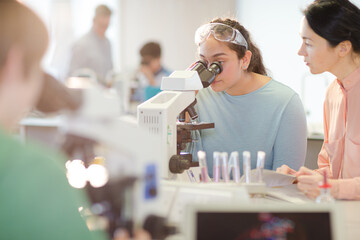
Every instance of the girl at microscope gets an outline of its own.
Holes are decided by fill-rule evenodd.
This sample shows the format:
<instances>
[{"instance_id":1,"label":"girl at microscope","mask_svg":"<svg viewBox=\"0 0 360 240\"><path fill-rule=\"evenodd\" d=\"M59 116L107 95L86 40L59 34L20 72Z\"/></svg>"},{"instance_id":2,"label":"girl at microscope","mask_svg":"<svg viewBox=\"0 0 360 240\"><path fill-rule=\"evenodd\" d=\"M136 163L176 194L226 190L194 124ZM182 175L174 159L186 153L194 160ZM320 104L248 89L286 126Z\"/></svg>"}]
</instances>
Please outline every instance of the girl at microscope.
<instances>
[{"instance_id":1,"label":"girl at microscope","mask_svg":"<svg viewBox=\"0 0 360 240\"><path fill-rule=\"evenodd\" d=\"M283 84L269 77L263 64L261 53L252 40L248 31L235 20L227 19L216 19L198 28L195 35L195 40L198 47L199 58L209 65L216 61L221 63L223 70L215 79L209 88L201 89L197 95L197 102L195 106L198 113L200 122L215 122L215 129L201 130L201 140L196 145L196 150L202 150L206 152L209 174L212 178L213 160L213 151L227 152L229 154L233 151L243 152L250 151L252 160L251 167L256 168L256 156L258 151L266 152L265 169L275 170L282 165L286 164L296 169L304 164L306 149L306 122L304 110L298 94Z\"/></svg>"},{"instance_id":2,"label":"girl at microscope","mask_svg":"<svg viewBox=\"0 0 360 240\"><path fill-rule=\"evenodd\" d=\"M304 167L297 172L285 165L278 169L279 172L297 174L298 188L311 198L316 198L320 194L319 184L323 178L321 172L326 171L330 175L331 193L337 199L355 199L360 200L360 130L359 126L360 116L360 19L360 9L347 0L329 0L327 1L317 1L313 3L304 11L305 15L302 20L300 34L303 41L298 53L304 60L311 73L316 74L327 72L331 73L337 77L329 86L327 90L324 105L324 142L318 157L318 164L320 169L313 171Z\"/></svg>"}]
</instances>

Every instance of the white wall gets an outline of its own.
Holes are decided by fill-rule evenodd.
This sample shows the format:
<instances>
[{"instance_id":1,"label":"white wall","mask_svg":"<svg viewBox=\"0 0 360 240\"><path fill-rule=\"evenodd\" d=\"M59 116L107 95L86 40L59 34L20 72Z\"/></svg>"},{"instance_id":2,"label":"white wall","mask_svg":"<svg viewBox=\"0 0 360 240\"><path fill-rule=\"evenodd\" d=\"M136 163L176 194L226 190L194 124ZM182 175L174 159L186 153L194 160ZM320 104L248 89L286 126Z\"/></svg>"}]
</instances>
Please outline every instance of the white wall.
<instances>
[{"instance_id":1,"label":"white wall","mask_svg":"<svg viewBox=\"0 0 360 240\"><path fill-rule=\"evenodd\" d=\"M160 41L163 51L163 61L164 65L173 70L181 70L187 68L196 58L196 47L194 43L194 34L196 29L201 25L218 16L236 16L236 0L139 0L120 0L121 8L121 44L122 70L131 70L139 64L139 50L144 43L150 40Z\"/></svg>"},{"instance_id":2,"label":"white wall","mask_svg":"<svg viewBox=\"0 0 360 240\"><path fill-rule=\"evenodd\" d=\"M299 93L301 93L301 80L308 71L306 66L303 63L303 59L297 55L297 51L301 43L301 39L299 35L299 31L300 21L303 15L301 11L307 5L313 1L309 0L273 0L269 1L263 0L239 0L238 3L239 12L238 17L240 22L249 30L258 46L262 52L266 67L270 70L270 74L277 80L290 86Z\"/></svg>"}]
</instances>

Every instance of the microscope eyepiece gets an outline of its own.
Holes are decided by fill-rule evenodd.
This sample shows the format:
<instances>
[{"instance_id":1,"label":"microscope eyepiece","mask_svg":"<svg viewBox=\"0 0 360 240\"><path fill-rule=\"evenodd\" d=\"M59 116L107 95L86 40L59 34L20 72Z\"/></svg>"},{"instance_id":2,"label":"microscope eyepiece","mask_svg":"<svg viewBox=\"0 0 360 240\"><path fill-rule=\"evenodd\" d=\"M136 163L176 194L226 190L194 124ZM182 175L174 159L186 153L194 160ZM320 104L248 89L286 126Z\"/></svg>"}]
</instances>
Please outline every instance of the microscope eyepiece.
<instances>
[{"instance_id":1,"label":"microscope eyepiece","mask_svg":"<svg viewBox=\"0 0 360 240\"><path fill-rule=\"evenodd\" d=\"M221 73L223 69L221 63L217 61L212 63L211 64L208 70L211 72L212 72L216 75L220 74Z\"/></svg>"},{"instance_id":2,"label":"microscope eyepiece","mask_svg":"<svg viewBox=\"0 0 360 240\"><path fill-rule=\"evenodd\" d=\"M198 72L199 76L204 88L208 87L214 80L216 76L222 72L222 67L220 62L213 62L208 69L206 64L207 63L205 63L201 61L198 61L188 68L190 69L188 70L194 70Z\"/></svg>"},{"instance_id":3,"label":"microscope eyepiece","mask_svg":"<svg viewBox=\"0 0 360 240\"><path fill-rule=\"evenodd\" d=\"M198 61L196 62L189 67L188 69L193 71L197 71L199 75L204 71L208 70L207 69L207 66L205 62L201 61Z\"/></svg>"}]
</instances>

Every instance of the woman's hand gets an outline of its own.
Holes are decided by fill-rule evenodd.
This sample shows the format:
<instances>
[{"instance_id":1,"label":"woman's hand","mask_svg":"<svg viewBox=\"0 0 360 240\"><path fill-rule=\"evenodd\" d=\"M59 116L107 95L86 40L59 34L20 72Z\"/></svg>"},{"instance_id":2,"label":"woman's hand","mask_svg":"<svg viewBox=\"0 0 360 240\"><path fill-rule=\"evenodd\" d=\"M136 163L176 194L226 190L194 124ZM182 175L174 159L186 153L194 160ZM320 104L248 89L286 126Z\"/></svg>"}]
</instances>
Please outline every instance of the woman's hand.
<instances>
[{"instance_id":1,"label":"woman's hand","mask_svg":"<svg viewBox=\"0 0 360 240\"><path fill-rule=\"evenodd\" d=\"M324 178L323 176L323 172L326 171L326 176L330 176L330 174L329 169L322 169L317 172L309 169L305 167L301 167L297 174L298 183L297 185L298 189L305 193L306 196L312 199L315 199L320 193L320 189L319 185L322 184ZM331 189L330 193L334 198L338 198L339 186L339 181L335 179L328 179L329 184L331 185Z\"/></svg>"},{"instance_id":2,"label":"woman's hand","mask_svg":"<svg viewBox=\"0 0 360 240\"><path fill-rule=\"evenodd\" d=\"M319 185L322 181L323 180L323 176L319 173L309 169L305 167L301 167L297 174L297 181L298 179L297 187L300 191L304 192L304 194L308 197L312 199L314 199L320 194L320 190Z\"/></svg>"},{"instance_id":3,"label":"woman's hand","mask_svg":"<svg viewBox=\"0 0 360 240\"><path fill-rule=\"evenodd\" d=\"M277 168L276 172L286 174L296 175L297 172L286 165L282 165L281 167Z\"/></svg>"}]
</instances>

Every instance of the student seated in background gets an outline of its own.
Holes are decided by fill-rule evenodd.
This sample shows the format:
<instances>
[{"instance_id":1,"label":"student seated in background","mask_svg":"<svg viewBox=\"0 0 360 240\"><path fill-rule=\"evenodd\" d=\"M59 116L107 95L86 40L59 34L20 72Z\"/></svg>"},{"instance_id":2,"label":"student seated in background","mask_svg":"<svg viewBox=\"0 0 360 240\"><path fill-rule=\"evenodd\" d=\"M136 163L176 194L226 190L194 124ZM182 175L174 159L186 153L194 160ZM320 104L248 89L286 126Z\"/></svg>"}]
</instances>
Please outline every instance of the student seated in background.
<instances>
[{"instance_id":1,"label":"student seated in background","mask_svg":"<svg viewBox=\"0 0 360 240\"><path fill-rule=\"evenodd\" d=\"M288 87L268 76L262 60L260 51L251 39L248 31L239 23L235 20L229 19L215 19L209 23L199 27L195 34L195 38L200 59L209 65L216 61L221 63L223 70L208 88L201 89L196 96L197 102L195 106L200 122L215 122L215 128L201 130L201 141L197 142L196 150L205 150L207 158L210 178L212 177L213 151L227 152L230 156L231 151L250 151L252 157L251 167L256 168L256 156L258 151L266 152L265 168L275 170L283 164L287 164L297 169L304 164L306 151L306 121L303 106L297 93Z\"/></svg>"},{"instance_id":2,"label":"student seated in background","mask_svg":"<svg viewBox=\"0 0 360 240\"><path fill-rule=\"evenodd\" d=\"M142 102L154 96L162 90L160 90L161 82L162 78L170 75L170 71L163 67L161 59L161 47L159 43L155 42L148 42L140 49L141 61L141 65L137 74L138 86L134 93L133 100L136 101Z\"/></svg>"},{"instance_id":3,"label":"student seated in background","mask_svg":"<svg viewBox=\"0 0 360 240\"><path fill-rule=\"evenodd\" d=\"M337 77L329 86L327 90L324 105L324 142L318 157L319 169L313 171L304 167L297 172L286 165L278 169L279 172L297 174L298 188L311 198L317 197L320 192L318 185L323 180L322 171L327 171L331 177L330 182L332 186L331 193L336 199L353 199L360 200L360 81L360 10L348 0L322 0L312 3L304 12L305 16L302 20L300 34L303 40L301 47L298 54L303 57L312 74L327 72L333 73Z\"/></svg>"}]
</instances>

